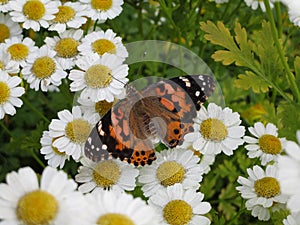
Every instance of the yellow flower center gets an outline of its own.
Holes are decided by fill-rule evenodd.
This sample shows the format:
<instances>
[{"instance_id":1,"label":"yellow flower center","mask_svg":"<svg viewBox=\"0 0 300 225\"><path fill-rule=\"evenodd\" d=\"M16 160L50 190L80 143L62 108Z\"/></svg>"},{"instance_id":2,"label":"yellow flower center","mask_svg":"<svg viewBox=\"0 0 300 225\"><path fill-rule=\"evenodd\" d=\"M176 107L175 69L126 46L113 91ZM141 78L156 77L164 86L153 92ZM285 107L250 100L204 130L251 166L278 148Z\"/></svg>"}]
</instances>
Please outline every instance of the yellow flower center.
<instances>
[{"instance_id":1,"label":"yellow flower center","mask_svg":"<svg viewBox=\"0 0 300 225\"><path fill-rule=\"evenodd\" d=\"M99 65L94 65L89 68L86 72L84 76L85 84L86 82L87 86L95 88L103 88L109 86L110 82L112 81L112 77L111 73L112 73L111 69L105 66L98 64Z\"/></svg>"},{"instance_id":2,"label":"yellow flower center","mask_svg":"<svg viewBox=\"0 0 300 225\"><path fill-rule=\"evenodd\" d=\"M268 154L273 154L275 155L281 153L282 149L282 146L280 140L276 137L272 135L268 134L265 134L261 136L258 141L260 147L262 151Z\"/></svg>"},{"instance_id":3,"label":"yellow flower center","mask_svg":"<svg viewBox=\"0 0 300 225\"><path fill-rule=\"evenodd\" d=\"M227 129L223 122L218 119L210 118L201 123L200 128L200 132L204 138L208 140L215 141L219 142L225 139L228 133Z\"/></svg>"},{"instance_id":4,"label":"yellow flower center","mask_svg":"<svg viewBox=\"0 0 300 225\"><path fill-rule=\"evenodd\" d=\"M98 112L101 117L105 115L112 107L114 103L115 102L108 102L105 100L101 101L99 101L95 104L95 108L96 112Z\"/></svg>"},{"instance_id":5,"label":"yellow flower center","mask_svg":"<svg viewBox=\"0 0 300 225\"><path fill-rule=\"evenodd\" d=\"M55 14L54 22L55 21L57 23L65 23L73 19L75 15L75 10L69 6L59 6L58 9L59 9L58 13Z\"/></svg>"},{"instance_id":6,"label":"yellow flower center","mask_svg":"<svg viewBox=\"0 0 300 225\"><path fill-rule=\"evenodd\" d=\"M91 2L92 8L93 8L99 11L104 11L109 10L112 6L112 0L91 0Z\"/></svg>"},{"instance_id":7,"label":"yellow flower center","mask_svg":"<svg viewBox=\"0 0 300 225\"><path fill-rule=\"evenodd\" d=\"M78 54L78 50L77 48L79 44L77 41L72 38L64 38L60 40L59 40L56 45L54 49L57 53L58 56L64 58L70 58L75 56Z\"/></svg>"},{"instance_id":8,"label":"yellow flower center","mask_svg":"<svg viewBox=\"0 0 300 225\"><path fill-rule=\"evenodd\" d=\"M116 47L114 43L106 39L98 39L92 43L92 47L93 51L97 53L101 56L105 53L109 53L114 54L116 53Z\"/></svg>"},{"instance_id":9,"label":"yellow flower center","mask_svg":"<svg viewBox=\"0 0 300 225\"><path fill-rule=\"evenodd\" d=\"M105 188L107 188L117 183L121 175L121 171L119 166L114 161L110 160L105 160L107 161L102 161L95 166L93 173L93 178L95 183L99 186Z\"/></svg>"},{"instance_id":10,"label":"yellow flower center","mask_svg":"<svg viewBox=\"0 0 300 225\"><path fill-rule=\"evenodd\" d=\"M116 213L107 213L101 216L100 216L96 223L96 224L101 225L135 225L135 224L128 216Z\"/></svg>"},{"instance_id":11,"label":"yellow flower center","mask_svg":"<svg viewBox=\"0 0 300 225\"><path fill-rule=\"evenodd\" d=\"M170 186L175 184L176 183L180 183L184 179L185 171L183 166L178 163L174 161L169 161L162 163L158 168L156 172L156 176L160 182L163 186Z\"/></svg>"},{"instance_id":12,"label":"yellow flower center","mask_svg":"<svg viewBox=\"0 0 300 225\"><path fill-rule=\"evenodd\" d=\"M29 48L25 45L21 43L17 43L12 45L7 49L8 53L10 53L12 59L18 61L26 59L27 55L28 57L29 52Z\"/></svg>"},{"instance_id":13,"label":"yellow flower center","mask_svg":"<svg viewBox=\"0 0 300 225\"><path fill-rule=\"evenodd\" d=\"M0 43L3 43L5 39L9 38L10 36L10 31L8 27L4 24L0 24Z\"/></svg>"},{"instance_id":14,"label":"yellow flower center","mask_svg":"<svg viewBox=\"0 0 300 225\"><path fill-rule=\"evenodd\" d=\"M8 100L10 96L10 89L8 85L4 82L0 81L0 105L8 101Z\"/></svg>"},{"instance_id":15,"label":"yellow flower center","mask_svg":"<svg viewBox=\"0 0 300 225\"><path fill-rule=\"evenodd\" d=\"M84 143L89 135L92 127L91 126L86 120L80 119L75 119L67 124L65 129L66 135L72 142L77 143Z\"/></svg>"},{"instance_id":16,"label":"yellow flower center","mask_svg":"<svg viewBox=\"0 0 300 225\"><path fill-rule=\"evenodd\" d=\"M166 220L168 224L173 225L182 225L187 224L190 222L193 215L192 211L192 207L189 204L182 200L175 200L171 201L164 207L163 212L164 219Z\"/></svg>"},{"instance_id":17,"label":"yellow flower center","mask_svg":"<svg viewBox=\"0 0 300 225\"><path fill-rule=\"evenodd\" d=\"M0 5L4 5L4 4L8 3L8 0L0 0Z\"/></svg>"},{"instance_id":18,"label":"yellow flower center","mask_svg":"<svg viewBox=\"0 0 300 225\"><path fill-rule=\"evenodd\" d=\"M58 203L54 196L45 191L37 190L32 192L25 194L19 201L17 205L16 212L18 219L24 223L21 224L32 225L38 225L36 224L43 225L52 224L52 220L56 217L59 207Z\"/></svg>"},{"instance_id":19,"label":"yellow flower center","mask_svg":"<svg viewBox=\"0 0 300 225\"><path fill-rule=\"evenodd\" d=\"M280 187L279 183L275 178L271 177L265 177L263 178L258 180L254 183L254 187L255 191L259 197L271 198L279 194L280 194Z\"/></svg>"},{"instance_id":20,"label":"yellow flower center","mask_svg":"<svg viewBox=\"0 0 300 225\"><path fill-rule=\"evenodd\" d=\"M23 12L26 17L30 20L36 20L36 21L42 18L44 15L46 11L44 4L41 1L37 0L30 0L26 2L23 7Z\"/></svg>"},{"instance_id":21,"label":"yellow flower center","mask_svg":"<svg viewBox=\"0 0 300 225\"><path fill-rule=\"evenodd\" d=\"M49 77L54 73L56 69L56 65L55 61L51 58L47 56L43 56L45 57L37 58L35 61L32 66L31 72L37 77L37 78L42 79Z\"/></svg>"},{"instance_id":22,"label":"yellow flower center","mask_svg":"<svg viewBox=\"0 0 300 225\"><path fill-rule=\"evenodd\" d=\"M60 137L55 137L57 138L53 138L52 141L52 146L51 144L52 149L55 154L63 156L66 155L65 152L61 152L57 149L59 148L54 147L53 144L54 141Z\"/></svg>"}]
</instances>

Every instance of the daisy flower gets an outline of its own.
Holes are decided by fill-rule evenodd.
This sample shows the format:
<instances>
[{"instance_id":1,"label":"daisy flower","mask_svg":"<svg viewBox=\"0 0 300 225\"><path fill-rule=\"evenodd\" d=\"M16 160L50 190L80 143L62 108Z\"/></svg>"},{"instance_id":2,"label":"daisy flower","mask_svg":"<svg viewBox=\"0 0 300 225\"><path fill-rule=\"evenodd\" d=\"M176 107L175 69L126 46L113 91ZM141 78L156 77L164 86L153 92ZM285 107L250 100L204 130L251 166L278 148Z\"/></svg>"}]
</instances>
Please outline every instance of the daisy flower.
<instances>
[{"instance_id":1,"label":"daisy flower","mask_svg":"<svg viewBox=\"0 0 300 225\"><path fill-rule=\"evenodd\" d=\"M18 37L20 38L22 37L21 32L22 34L22 30L19 24L12 21L10 16L7 13L7 15L0 13L0 43L2 43L7 39L14 37ZM1 5L0 3L0 7L1 9Z\"/></svg>"},{"instance_id":2,"label":"daisy flower","mask_svg":"<svg viewBox=\"0 0 300 225\"><path fill-rule=\"evenodd\" d=\"M269 123L265 126L260 122L254 123L254 127L249 127L248 129L251 134L256 137L244 136L245 143L250 143L244 147L248 150L247 155L251 158L259 157L262 165L266 165L269 162L273 161L277 161L278 157L285 147L286 143L285 138L278 138L277 127L273 124Z\"/></svg>"},{"instance_id":3,"label":"daisy flower","mask_svg":"<svg viewBox=\"0 0 300 225\"><path fill-rule=\"evenodd\" d=\"M287 196L281 193L281 190L278 178L278 168L274 165L268 165L265 172L261 167L256 165L252 169L248 168L247 172L249 176L248 179L241 176L239 176L237 182L242 185L236 188L240 193L243 198L247 200L246 203L246 208L251 211L252 216L256 217L260 220L266 221L270 219L270 214L269 209L273 207L275 203L276 204L280 203L284 204L287 200Z\"/></svg>"},{"instance_id":4,"label":"daisy flower","mask_svg":"<svg viewBox=\"0 0 300 225\"><path fill-rule=\"evenodd\" d=\"M104 31L93 32L87 35L83 38L82 43L78 48L78 49L82 55L87 55L91 53L97 53L101 56L107 53L113 54L123 61L128 57L128 53L126 49L122 43L122 41L121 37L115 35L117 34L110 29L109 29L104 32Z\"/></svg>"},{"instance_id":5,"label":"daisy flower","mask_svg":"<svg viewBox=\"0 0 300 225\"><path fill-rule=\"evenodd\" d=\"M57 148L59 152L64 152L66 155L71 156L74 160L78 160L82 155L82 154L86 140L90 133L93 127L99 120L99 116L95 114L92 115L87 113L83 114L79 106L75 106L72 108L72 112L65 110L58 112L58 119L53 119L49 126L49 133L50 137L54 138L53 147Z\"/></svg>"},{"instance_id":6,"label":"daisy flower","mask_svg":"<svg viewBox=\"0 0 300 225\"><path fill-rule=\"evenodd\" d=\"M68 28L72 28L76 29L81 27L81 25L85 23L87 20L87 18L83 17L82 13L86 10L86 5L84 5L78 2L66 2L62 5L58 6L59 11L55 14L55 18L52 21L52 23L48 29L49 30L54 31L52 30L59 32L57 33L61 33L63 32Z\"/></svg>"},{"instance_id":7,"label":"daisy flower","mask_svg":"<svg viewBox=\"0 0 300 225\"><path fill-rule=\"evenodd\" d=\"M184 189L198 189L201 185L198 183L202 181L202 174L204 173L204 169L198 164L200 160L199 156L194 155L194 152L190 150L184 149L174 148L176 149L165 150L157 154L156 152L157 158L151 165L147 165L140 169L140 175L137 180L142 184L142 189L144 196L148 197L151 196L161 189L165 189L169 186L171 186L177 183L181 183Z\"/></svg>"},{"instance_id":8,"label":"daisy flower","mask_svg":"<svg viewBox=\"0 0 300 225\"><path fill-rule=\"evenodd\" d=\"M149 205L155 207L160 216L162 225L174 224L197 225L208 225L212 222L208 218L203 215L209 212L211 208L210 204L207 202L203 202L204 195L200 192L190 189L185 190L181 184L175 184L175 185L167 187L167 189L158 190L156 194L150 197L149 201Z\"/></svg>"},{"instance_id":9,"label":"daisy flower","mask_svg":"<svg viewBox=\"0 0 300 225\"><path fill-rule=\"evenodd\" d=\"M286 225L296 225L300 224L300 213L296 213L298 214L292 214L287 216L287 218L283 220L283 224Z\"/></svg>"},{"instance_id":10,"label":"daisy flower","mask_svg":"<svg viewBox=\"0 0 300 225\"><path fill-rule=\"evenodd\" d=\"M111 189L121 191L131 191L135 189L136 183L136 178L139 173L137 169L132 165L117 159L112 159L94 162L84 157L81 161L82 165L79 169L79 173L75 177L76 182L84 184L79 186L78 190L84 193L87 193L92 191L96 191L100 189Z\"/></svg>"},{"instance_id":11,"label":"daisy flower","mask_svg":"<svg viewBox=\"0 0 300 225\"><path fill-rule=\"evenodd\" d=\"M85 15L93 20L99 20L100 22L104 22L108 19L112 19L118 16L122 11L123 0L104 0L100 1L90 0L81 0L79 1L87 6L86 12L85 10Z\"/></svg>"},{"instance_id":12,"label":"daisy flower","mask_svg":"<svg viewBox=\"0 0 300 225\"><path fill-rule=\"evenodd\" d=\"M259 6L260 6L260 7L264 13L266 10L265 5L263 1L261 0L244 0L247 6L251 7L253 10L257 10ZM273 8L273 4L271 0L270 3L271 8Z\"/></svg>"},{"instance_id":13,"label":"daisy flower","mask_svg":"<svg viewBox=\"0 0 300 225\"><path fill-rule=\"evenodd\" d=\"M27 37L24 39L16 37L12 37L11 39L6 39L5 42L5 48L6 52L10 55L12 63L18 63L19 66L24 67L27 65L27 61L30 55L30 54L34 54L38 49L39 48L35 46L35 43L31 38Z\"/></svg>"},{"instance_id":14,"label":"daisy flower","mask_svg":"<svg viewBox=\"0 0 300 225\"><path fill-rule=\"evenodd\" d=\"M97 101L99 102L94 102L88 99L83 99L79 97L77 100L77 101L79 104L79 105L84 112L97 113L98 113L100 117L103 117L112 107L115 102L116 101L110 102L105 101L107 100Z\"/></svg>"},{"instance_id":15,"label":"daisy flower","mask_svg":"<svg viewBox=\"0 0 300 225\"><path fill-rule=\"evenodd\" d=\"M239 126L241 122L240 115L236 112L232 112L232 110L227 107L222 110L222 108L213 103L210 103L207 108L201 107L200 111L197 113L197 117L195 119L194 132L186 134L184 137L184 141L192 144L193 148L201 153L206 154L218 154L222 151L227 155L233 155L233 150L237 149L239 145L243 144L242 136L243 137L246 129L242 126Z\"/></svg>"},{"instance_id":16,"label":"daisy flower","mask_svg":"<svg viewBox=\"0 0 300 225\"><path fill-rule=\"evenodd\" d=\"M286 145L286 155L282 156L279 156L278 160L279 172L279 180L283 193L288 195L289 197L287 204L287 206L292 212L296 213L300 213L300 130L298 130L296 135L297 137L298 144L289 140Z\"/></svg>"},{"instance_id":17,"label":"daisy flower","mask_svg":"<svg viewBox=\"0 0 300 225\"><path fill-rule=\"evenodd\" d=\"M186 149L193 151L195 155L199 157L200 158L200 162L199 164L201 167L203 171L203 174L207 174L211 169L210 167L215 161L216 155L214 154L202 154L198 151L193 148L192 143L184 142L183 143L179 148Z\"/></svg>"},{"instance_id":18,"label":"daisy flower","mask_svg":"<svg viewBox=\"0 0 300 225\"><path fill-rule=\"evenodd\" d=\"M56 52L52 50L45 45L30 55L29 55L27 60L27 64L21 71L25 80L30 84L30 88L35 89L37 92L40 88L44 92L48 91L48 87L52 84L52 85L57 86L61 85L61 80L67 76L67 74L62 68L59 63L55 60Z\"/></svg>"},{"instance_id":19,"label":"daisy flower","mask_svg":"<svg viewBox=\"0 0 300 225\"><path fill-rule=\"evenodd\" d=\"M296 26L300 26L300 3L299 1L291 0L284 0L286 1L281 1L287 6L288 10L288 14L291 22L293 22Z\"/></svg>"},{"instance_id":20,"label":"daisy flower","mask_svg":"<svg viewBox=\"0 0 300 225\"><path fill-rule=\"evenodd\" d=\"M46 45L52 50L56 52L55 58L60 65L61 65L64 70L68 70L73 68L75 65L75 60L77 59L78 55L78 47L80 43L80 41L83 35L83 30L78 29L76 30L68 30L64 32L59 34L59 36L50 37L46 37L45 40Z\"/></svg>"},{"instance_id":21,"label":"daisy flower","mask_svg":"<svg viewBox=\"0 0 300 225\"><path fill-rule=\"evenodd\" d=\"M102 190L89 194L87 194L86 197L89 204L88 208L87 208L89 215L88 219L85 224L119 224L122 220L122 224L147 225L158 225L157 219L157 215L154 209L146 204L141 198L133 198L133 196L124 192Z\"/></svg>"},{"instance_id":22,"label":"daisy flower","mask_svg":"<svg viewBox=\"0 0 300 225\"><path fill-rule=\"evenodd\" d=\"M22 87L17 86L21 83L21 79L16 76L10 77L6 71L1 71L0 69L0 119L3 119L5 114L13 115L17 112L16 111L15 107L21 107L23 103L21 99L18 98L23 95L25 93L25 89Z\"/></svg>"},{"instance_id":23,"label":"daisy flower","mask_svg":"<svg viewBox=\"0 0 300 225\"><path fill-rule=\"evenodd\" d=\"M5 49L5 44L0 44L0 70L6 71L7 73L11 74L15 74L19 73L20 70L19 65L16 61L11 60L11 56L8 54L7 53Z\"/></svg>"},{"instance_id":24,"label":"daisy flower","mask_svg":"<svg viewBox=\"0 0 300 225\"><path fill-rule=\"evenodd\" d=\"M77 184L72 180L67 178L67 174L50 167L46 167L39 179L35 172L29 167L18 169L18 172L12 172L6 175L6 183L0 183L0 219L2 224L52 224L57 225L62 224L77 225L85 224L83 211L85 202L81 193L76 190Z\"/></svg>"},{"instance_id":25,"label":"daisy flower","mask_svg":"<svg viewBox=\"0 0 300 225\"><path fill-rule=\"evenodd\" d=\"M70 85L71 91L81 91L80 97L84 99L89 99L95 102L105 100L108 102L113 102L116 96L122 93L124 86L128 81L126 77L128 74L128 65L121 63L123 62L114 55L109 54L105 54L101 57L96 53L79 58L76 62L76 65L81 69L79 70L75 69L71 70L69 75L69 79L73 81Z\"/></svg>"},{"instance_id":26,"label":"daisy flower","mask_svg":"<svg viewBox=\"0 0 300 225\"><path fill-rule=\"evenodd\" d=\"M11 8L9 4L9 0L1 0L0 3L0 12L5 13L11 11Z\"/></svg>"},{"instance_id":27,"label":"daisy flower","mask_svg":"<svg viewBox=\"0 0 300 225\"><path fill-rule=\"evenodd\" d=\"M22 23L22 27L26 29L30 29L30 28L34 31L39 31L40 27L49 28L49 21L55 18L54 14L58 12L58 7L61 1L41 0L12 0L8 2L12 11L9 13L13 21L20 23Z\"/></svg>"},{"instance_id":28,"label":"daisy flower","mask_svg":"<svg viewBox=\"0 0 300 225\"><path fill-rule=\"evenodd\" d=\"M61 168L63 168L66 159L68 159L68 157L64 152L60 152L57 148L53 146L53 142L55 141L55 138L50 137L49 132L50 131L44 131L41 139L40 142L42 146L40 150L40 153L44 155L46 161L47 160L48 161L48 165L52 167L57 168L58 166Z\"/></svg>"}]
</instances>

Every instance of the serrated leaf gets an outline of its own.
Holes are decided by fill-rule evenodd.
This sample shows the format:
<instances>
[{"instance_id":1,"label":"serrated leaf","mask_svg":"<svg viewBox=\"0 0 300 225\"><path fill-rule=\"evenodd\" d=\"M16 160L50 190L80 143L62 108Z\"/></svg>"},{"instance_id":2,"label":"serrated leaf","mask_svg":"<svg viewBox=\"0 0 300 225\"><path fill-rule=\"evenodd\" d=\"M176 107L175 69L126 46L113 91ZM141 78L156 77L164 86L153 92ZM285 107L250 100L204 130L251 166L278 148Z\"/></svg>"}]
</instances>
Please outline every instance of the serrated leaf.
<instances>
[{"instance_id":1,"label":"serrated leaf","mask_svg":"<svg viewBox=\"0 0 300 225\"><path fill-rule=\"evenodd\" d=\"M233 164L233 161L224 160L222 164L218 165L218 167L216 171L220 176L220 177L230 179L228 180L234 181L236 180L238 172L235 164Z\"/></svg>"},{"instance_id":2,"label":"serrated leaf","mask_svg":"<svg viewBox=\"0 0 300 225\"><path fill-rule=\"evenodd\" d=\"M264 93L268 92L271 87L267 82L257 75L250 71L246 71L245 74L242 74L238 75L238 79L234 82L236 87L238 87L247 90L251 88L252 89L254 93Z\"/></svg>"},{"instance_id":3,"label":"serrated leaf","mask_svg":"<svg viewBox=\"0 0 300 225\"><path fill-rule=\"evenodd\" d=\"M210 21L206 22L208 23L202 22L200 24L200 28L207 33L204 37L212 43L223 47L228 50L220 50L215 52L211 57L216 61L221 61L225 65L229 65L234 62L237 66L244 66L254 68L255 62L254 57L252 53L252 47L251 49L252 44L247 38L247 34L245 29L241 27L240 23L236 23L234 28L235 34L235 38L233 38L228 28L226 28L224 24L220 21L217 22L217 25Z\"/></svg>"},{"instance_id":4,"label":"serrated leaf","mask_svg":"<svg viewBox=\"0 0 300 225\"><path fill-rule=\"evenodd\" d=\"M208 199L212 198L215 194L216 192L216 188L214 188L216 185L217 181L219 177L220 176L217 176L213 173L209 173L209 174L205 176L201 184L200 191L205 194L205 198Z\"/></svg>"},{"instance_id":5,"label":"serrated leaf","mask_svg":"<svg viewBox=\"0 0 300 225\"><path fill-rule=\"evenodd\" d=\"M240 200L241 199L237 197L238 195L233 185L231 184L229 184L226 188L222 189L222 190L219 196L220 203L218 207L218 210L223 212L226 217L226 219L229 219L236 215L236 205L239 205Z\"/></svg>"},{"instance_id":6,"label":"serrated leaf","mask_svg":"<svg viewBox=\"0 0 300 225\"><path fill-rule=\"evenodd\" d=\"M274 41L272 37L271 26L269 22L263 21L262 24L262 29L253 33L252 37L255 41L256 45L253 49L258 57L264 74L271 79L274 78L278 79L283 73L284 68L280 59L277 48L276 47Z\"/></svg>"},{"instance_id":7,"label":"serrated leaf","mask_svg":"<svg viewBox=\"0 0 300 225\"><path fill-rule=\"evenodd\" d=\"M299 104L291 103L281 102L277 109L280 124L279 129L279 133L281 137L286 137L287 139L296 141L296 131L300 129L300 106Z\"/></svg>"}]
</instances>

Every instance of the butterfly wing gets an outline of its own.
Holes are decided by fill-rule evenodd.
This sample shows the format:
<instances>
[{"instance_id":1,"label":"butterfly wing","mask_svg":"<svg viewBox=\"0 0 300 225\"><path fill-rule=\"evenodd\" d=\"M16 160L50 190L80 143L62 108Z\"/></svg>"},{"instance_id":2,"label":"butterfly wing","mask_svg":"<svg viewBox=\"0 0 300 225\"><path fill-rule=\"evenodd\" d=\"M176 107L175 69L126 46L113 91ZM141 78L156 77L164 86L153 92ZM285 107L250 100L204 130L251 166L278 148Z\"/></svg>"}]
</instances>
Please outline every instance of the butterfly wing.
<instances>
[{"instance_id":1,"label":"butterfly wing","mask_svg":"<svg viewBox=\"0 0 300 225\"><path fill-rule=\"evenodd\" d=\"M85 156L94 161L98 161L113 158L117 158L123 161L134 164L136 166L150 164L156 159L154 148L151 141L147 138L136 138L141 136L140 134L136 134L129 121L133 121L135 118L129 118L135 115L129 112L131 112L132 99L129 97L118 102L97 124L92 130L85 144L84 153L85 151Z\"/></svg>"},{"instance_id":2,"label":"butterfly wing","mask_svg":"<svg viewBox=\"0 0 300 225\"><path fill-rule=\"evenodd\" d=\"M161 139L167 146L172 148L182 143L184 135L193 131L193 119L196 117L197 113L201 106L212 93L215 86L214 81L210 76L204 75L189 75L187 76L183 76L161 81L151 85L142 92L142 96L156 96L159 102L156 106L156 110L152 108L152 117L159 117L163 120L156 120L164 122L156 122L154 126Z\"/></svg>"},{"instance_id":3,"label":"butterfly wing","mask_svg":"<svg viewBox=\"0 0 300 225\"><path fill-rule=\"evenodd\" d=\"M193 120L201 106L212 92L214 87L214 83L211 77L203 75L194 75L173 78L169 80L164 80L149 86L139 93L130 94L124 99L118 102L98 123L93 129L86 142L84 151L86 156L94 161L104 160L113 157L134 164L135 166L149 164L156 158L153 145L147 135L151 136L153 132L160 137L165 144L170 147L174 147L181 143L185 134L193 131Z\"/></svg>"}]
</instances>

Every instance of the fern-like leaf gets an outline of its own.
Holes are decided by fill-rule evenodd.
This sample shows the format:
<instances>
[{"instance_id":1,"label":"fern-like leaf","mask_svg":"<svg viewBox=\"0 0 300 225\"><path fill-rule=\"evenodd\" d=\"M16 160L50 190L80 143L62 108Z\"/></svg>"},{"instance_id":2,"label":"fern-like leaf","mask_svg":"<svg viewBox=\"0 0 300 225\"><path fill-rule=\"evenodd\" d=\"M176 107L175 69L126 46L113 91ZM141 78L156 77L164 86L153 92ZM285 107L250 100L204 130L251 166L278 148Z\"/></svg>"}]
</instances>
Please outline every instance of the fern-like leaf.
<instances>
[{"instance_id":1,"label":"fern-like leaf","mask_svg":"<svg viewBox=\"0 0 300 225\"><path fill-rule=\"evenodd\" d=\"M234 63L238 66L242 66L254 68L255 62L254 57L252 53L252 45L251 41L248 41L247 36L246 30L238 23L235 24L235 38L233 38L229 30L222 22L218 21L216 26L213 22L209 21L207 23L203 22L200 23L200 28L207 33L204 37L212 43L223 47L228 50L219 50L214 53L211 57L216 61L221 61L225 65L229 65Z\"/></svg>"},{"instance_id":2,"label":"fern-like leaf","mask_svg":"<svg viewBox=\"0 0 300 225\"><path fill-rule=\"evenodd\" d=\"M269 84L263 79L252 72L250 71L246 71L245 74L242 74L238 75L238 79L234 82L237 87L247 90L251 88L252 89L254 93L265 93L269 91L269 88L271 88L270 84Z\"/></svg>"}]
</instances>

